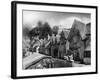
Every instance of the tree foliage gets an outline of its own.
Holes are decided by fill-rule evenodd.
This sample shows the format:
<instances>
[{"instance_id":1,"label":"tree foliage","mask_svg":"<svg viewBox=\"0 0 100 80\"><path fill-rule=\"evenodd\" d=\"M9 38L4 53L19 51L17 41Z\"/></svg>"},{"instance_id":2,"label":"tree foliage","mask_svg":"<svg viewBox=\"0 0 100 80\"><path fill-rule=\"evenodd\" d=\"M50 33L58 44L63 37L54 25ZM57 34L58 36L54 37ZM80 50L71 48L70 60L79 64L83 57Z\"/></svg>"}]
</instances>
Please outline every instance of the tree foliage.
<instances>
[{"instance_id":1,"label":"tree foliage","mask_svg":"<svg viewBox=\"0 0 100 80\"><path fill-rule=\"evenodd\" d=\"M58 26L54 26L52 30L55 35L58 33L59 27Z\"/></svg>"},{"instance_id":2,"label":"tree foliage","mask_svg":"<svg viewBox=\"0 0 100 80\"><path fill-rule=\"evenodd\" d=\"M23 32L22 33L24 38L27 37L29 38L30 35L29 34L30 30L32 29L30 25L25 25L27 24L23 25Z\"/></svg>"},{"instance_id":3,"label":"tree foliage","mask_svg":"<svg viewBox=\"0 0 100 80\"><path fill-rule=\"evenodd\" d=\"M52 33L52 31L50 25L49 26L48 22L45 22L43 25L42 22L39 21L37 26L30 31L30 38L37 36L39 36L39 38L47 38L48 34L51 35Z\"/></svg>"}]
</instances>

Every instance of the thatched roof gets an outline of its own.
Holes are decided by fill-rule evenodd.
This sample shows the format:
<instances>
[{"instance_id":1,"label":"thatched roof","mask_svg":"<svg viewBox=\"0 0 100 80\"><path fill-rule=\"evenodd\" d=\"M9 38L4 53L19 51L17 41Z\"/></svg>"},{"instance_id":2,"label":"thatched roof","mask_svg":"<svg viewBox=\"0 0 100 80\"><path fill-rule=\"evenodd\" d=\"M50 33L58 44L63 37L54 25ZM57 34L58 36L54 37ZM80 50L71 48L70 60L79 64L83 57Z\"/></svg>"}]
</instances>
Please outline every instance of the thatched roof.
<instances>
[{"instance_id":1,"label":"thatched roof","mask_svg":"<svg viewBox=\"0 0 100 80\"><path fill-rule=\"evenodd\" d=\"M41 59L47 56L45 55L34 52L33 54L25 58L23 58L23 69L24 69L33 64L37 62Z\"/></svg>"},{"instance_id":2,"label":"thatched roof","mask_svg":"<svg viewBox=\"0 0 100 80\"><path fill-rule=\"evenodd\" d=\"M67 39L69 34L70 30L65 31L67 30L63 30L65 38Z\"/></svg>"},{"instance_id":3,"label":"thatched roof","mask_svg":"<svg viewBox=\"0 0 100 80\"><path fill-rule=\"evenodd\" d=\"M73 24L68 36L68 40L72 39L73 36L77 34L77 31L79 31L81 38L84 39L86 38L86 32L87 32L85 23L82 22L77 20L74 20Z\"/></svg>"}]
</instances>

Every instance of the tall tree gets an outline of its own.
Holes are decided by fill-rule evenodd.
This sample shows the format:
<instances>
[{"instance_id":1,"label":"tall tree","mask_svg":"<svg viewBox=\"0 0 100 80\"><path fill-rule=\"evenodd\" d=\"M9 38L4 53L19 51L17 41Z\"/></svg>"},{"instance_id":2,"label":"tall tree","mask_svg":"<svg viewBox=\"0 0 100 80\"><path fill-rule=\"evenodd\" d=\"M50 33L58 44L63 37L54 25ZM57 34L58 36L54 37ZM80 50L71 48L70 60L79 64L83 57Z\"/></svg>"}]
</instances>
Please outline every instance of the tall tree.
<instances>
[{"instance_id":1,"label":"tall tree","mask_svg":"<svg viewBox=\"0 0 100 80\"><path fill-rule=\"evenodd\" d=\"M39 36L39 38L47 38L48 34L51 35L52 33L52 31L50 25L49 26L48 22L46 22L43 24L40 22L38 22L37 26L30 31L30 39L32 39L32 37Z\"/></svg>"},{"instance_id":2,"label":"tall tree","mask_svg":"<svg viewBox=\"0 0 100 80\"><path fill-rule=\"evenodd\" d=\"M45 22L43 26L43 30L44 38L46 36L47 38L48 34L51 35L52 33L52 31L50 25L49 26L48 22Z\"/></svg>"},{"instance_id":3,"label":"tall tree","mask_svg":"<svg viewBox=\"0 0 100 80\"><path fill-rule=\"evenodd\" d=\"M55 35L58 33L59 27L58 26L54 26L52 30Z\"/></svg>"}]
</instances>

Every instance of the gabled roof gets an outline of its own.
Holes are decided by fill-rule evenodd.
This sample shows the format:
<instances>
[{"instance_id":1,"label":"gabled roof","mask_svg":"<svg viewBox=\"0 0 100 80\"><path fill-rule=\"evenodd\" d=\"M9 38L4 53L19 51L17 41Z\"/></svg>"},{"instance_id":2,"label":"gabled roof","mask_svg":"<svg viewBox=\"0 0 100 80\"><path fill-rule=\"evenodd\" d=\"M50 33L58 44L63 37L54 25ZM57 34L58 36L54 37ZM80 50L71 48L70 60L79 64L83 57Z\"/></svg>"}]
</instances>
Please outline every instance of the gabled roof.
<instances>
[{"instance_id":1,"label":"gabled roof","mask_svg":"<svg viewBox=\"0 0 100 80\"><path fill-rule=\"evenodd\" d=\"M87 30L87 34L91 34L91 23L87 23L86 26Z\"/></svg>"},{"instance_id":2,"label":"gabled roof","mask_svg":"<svg viewBox=\"0 0 100 80\"><path fill-rule=\"evenodd\" d=\"M67 39L69 34L70 30L65 31L67 30L63 30L65 38Z\"/></svg>"},{"instance_id":3,"label":"gabled roof","mask_svg":"<svg viewBox=\"0 0 100 80\"><path fill-rule=\"evenodd\" d=\"M86 28L86 24L80 21L76 20L75 19L72 25L72 27L69 34L68 38L70 39L76 34L74 33L78 33L75 31L79 31L82 39L85 39L86 35L85 35L87 31Z\"/></svg>"}]
</instances>

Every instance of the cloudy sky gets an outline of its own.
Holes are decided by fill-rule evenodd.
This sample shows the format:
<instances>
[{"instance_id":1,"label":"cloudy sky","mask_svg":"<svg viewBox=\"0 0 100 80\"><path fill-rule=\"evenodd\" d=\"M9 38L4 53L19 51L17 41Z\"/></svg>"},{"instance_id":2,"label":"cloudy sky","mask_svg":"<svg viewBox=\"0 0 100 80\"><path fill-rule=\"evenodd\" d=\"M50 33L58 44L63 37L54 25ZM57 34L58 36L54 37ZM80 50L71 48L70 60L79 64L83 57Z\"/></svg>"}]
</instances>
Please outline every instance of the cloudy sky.
<instances>
[{"instance_id":1,"label":"cloudy sky","mask_svg":"<svg viewBox=\"0 0 100 80\"><path fill-rule=\"evenodd\" d=\"M38 21L42 21L44 24L44 22L48 22L52 28L54 25L62 25L68 27L66 28L70 28L74 20L75 19L76 19L85 23L86 23L90 22L91 16L90 14L84 13L75 13L61 12L54 12L40 11L23 11L23 23L24 25L28 24L26 25L31 25L33 28L37 23Z\"/></svg>"}]
</instances>

